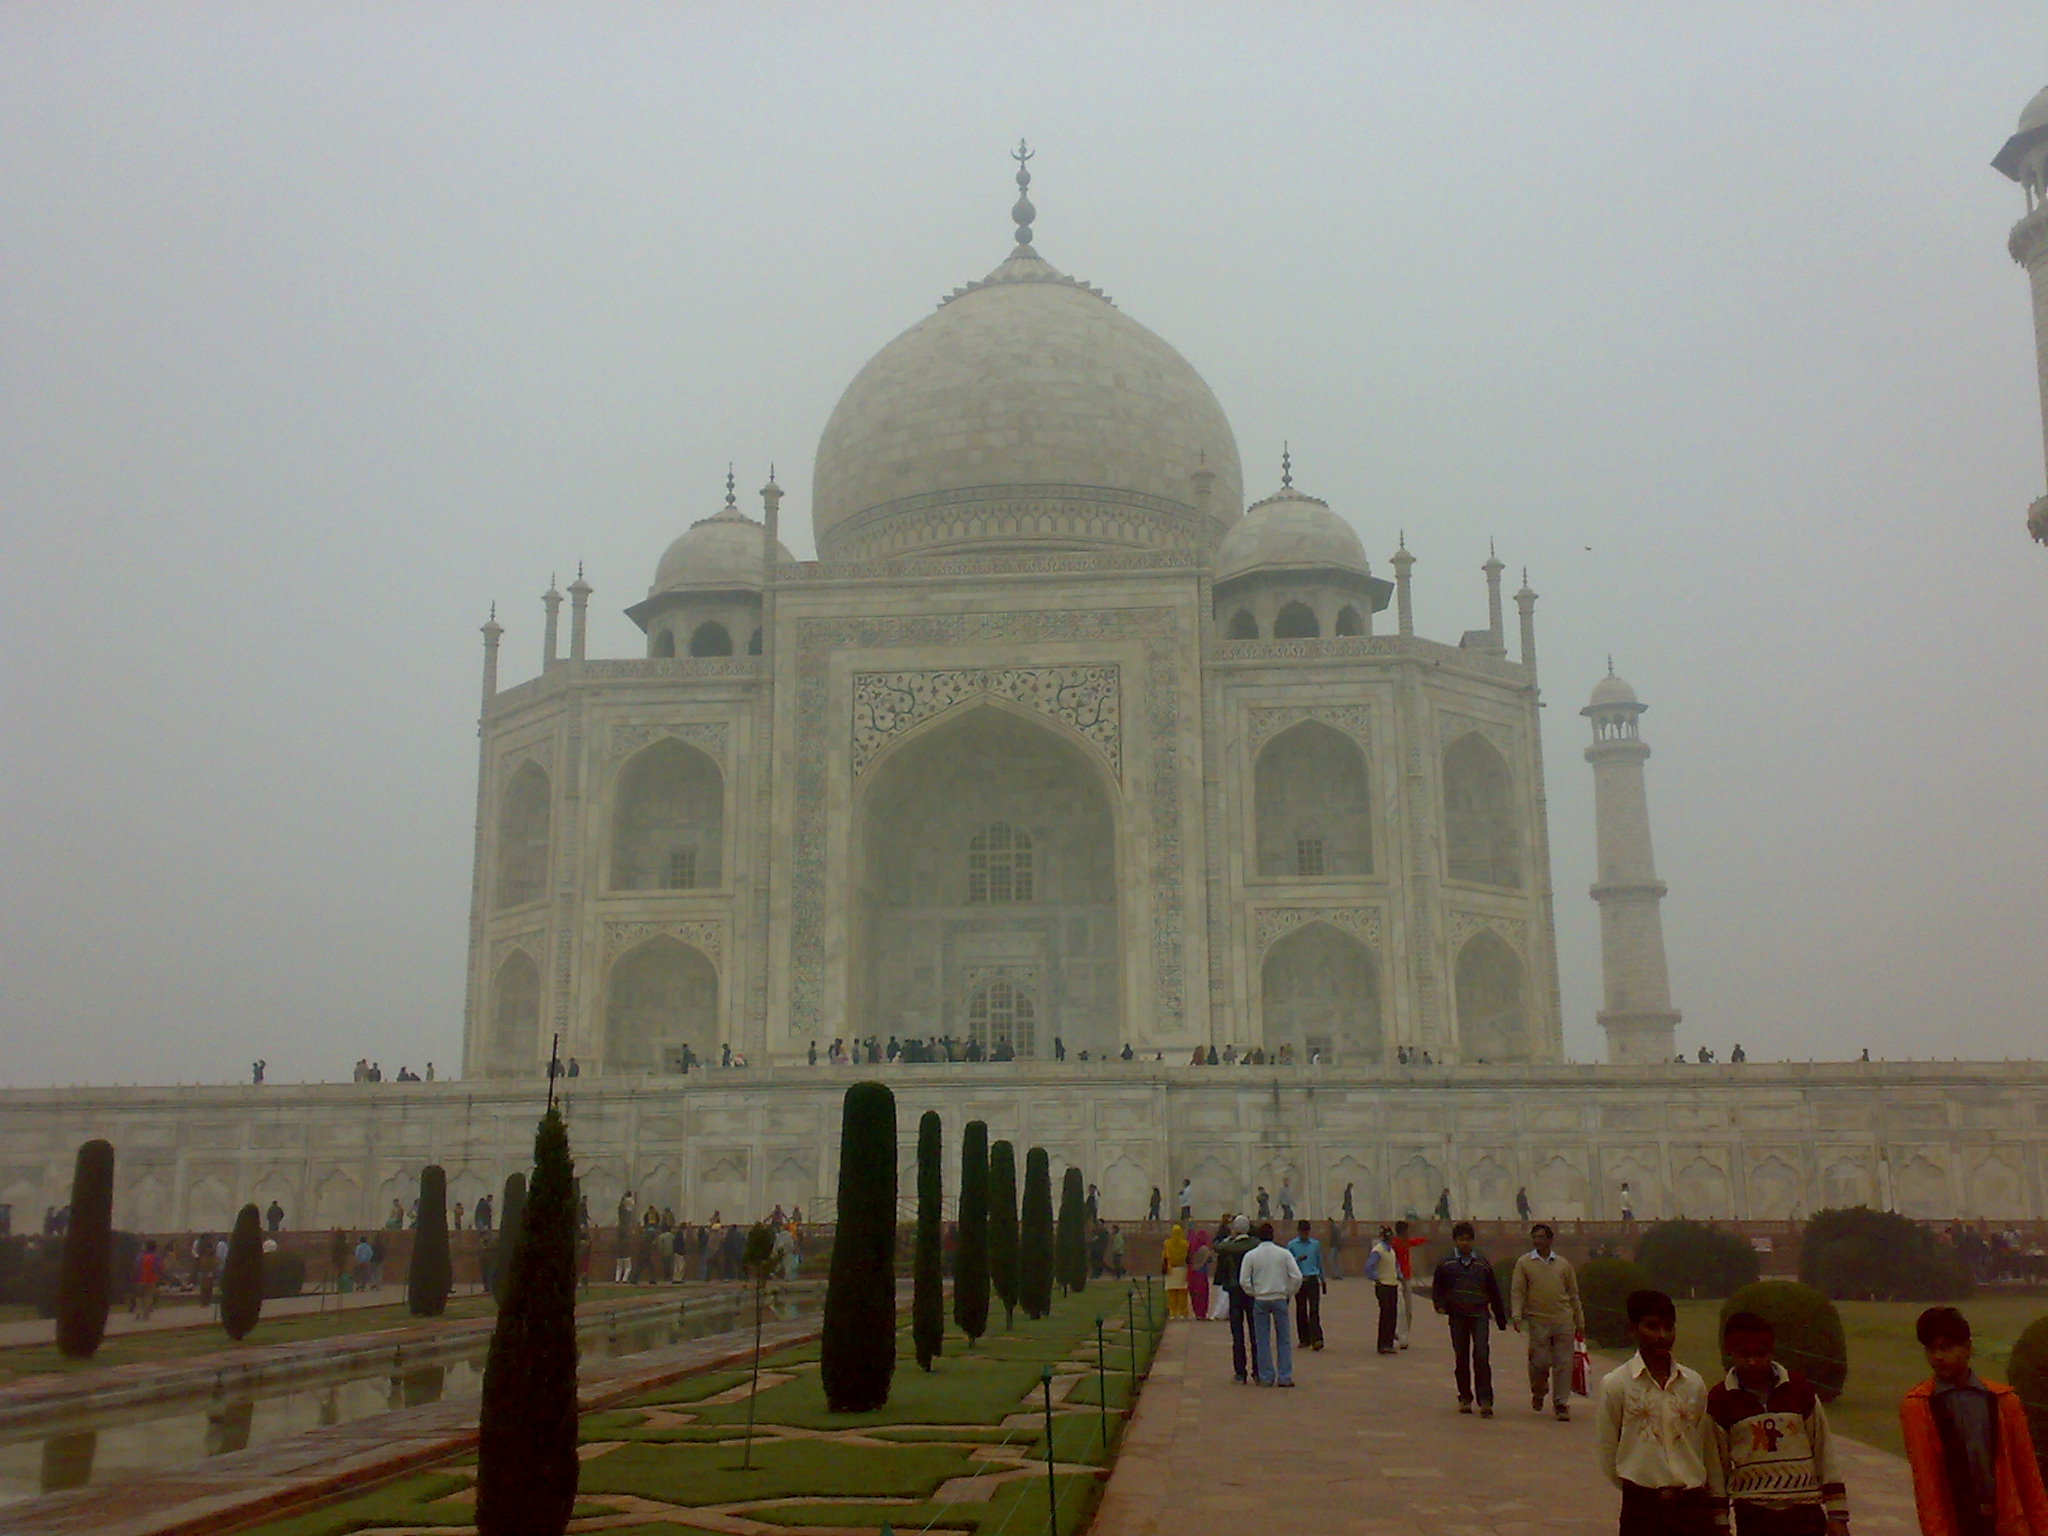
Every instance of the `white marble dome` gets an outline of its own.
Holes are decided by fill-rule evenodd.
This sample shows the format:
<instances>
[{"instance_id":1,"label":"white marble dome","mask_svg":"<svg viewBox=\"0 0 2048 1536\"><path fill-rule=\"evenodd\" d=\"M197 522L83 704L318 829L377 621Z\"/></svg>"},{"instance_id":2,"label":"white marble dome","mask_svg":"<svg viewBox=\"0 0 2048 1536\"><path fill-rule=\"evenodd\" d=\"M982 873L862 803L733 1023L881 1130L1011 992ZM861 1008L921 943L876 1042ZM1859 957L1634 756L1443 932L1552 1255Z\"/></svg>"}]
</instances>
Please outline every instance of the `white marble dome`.
<instances>
[{"instance_id":1,"label":"white marble dome","mask_svg":"<svg viewBox=\"0 0 2048 1536\"><path fill-rule=\"evenodd\" d=\"M1256 569L1338 569L1367 574L1369 569L1362 543L1354 528L1321 500L1289 487L1256 503L1228 533L1216 552L1214 577L1219 583Z\"/></svg>"},{"instance_id":2,"label":"white marble dome","mask_svg":"<svg viewBox=\"0 0 2048 1536\"><path fill-rule=\"evenodd\" d=\"M761 586L762 524L747 517L730 502L712 517L700 520L673 541L661 558L649 596L673 591L740 588L757 589ZM792 554L778 540L777 557L780 562L792 562Z\"/></svg>"},{"instance_id":3,"label":"white marble dome","mask_svg":"<svg viewBox=\"0 0 2048 1536\"><path fill-rule=\"evenodd\" d=\"M853 559L995 547L1211 547L1242 507L1241 469L1232 430L1208 384L1172 347L1091 288L1059 272L1025 246L986 278L956 293L875 355L848 386L828 421L817 451L813 489L814 530L821 559ZM1204 518L1197 476L1210 475Z\"/></svg>"},{"instance_id":4,"label":"white marble dome","mask_svg":"<svg viewBox=\"0 0 2048 1536\"><path fill-rule=\"evenodd\" d=\"M1590 704L1594 707L1618 705L1633 705L1639 702L1635 691L1625 680L1610 673L1596 684L1591 695Z\"/></svg>"}]
</instances>

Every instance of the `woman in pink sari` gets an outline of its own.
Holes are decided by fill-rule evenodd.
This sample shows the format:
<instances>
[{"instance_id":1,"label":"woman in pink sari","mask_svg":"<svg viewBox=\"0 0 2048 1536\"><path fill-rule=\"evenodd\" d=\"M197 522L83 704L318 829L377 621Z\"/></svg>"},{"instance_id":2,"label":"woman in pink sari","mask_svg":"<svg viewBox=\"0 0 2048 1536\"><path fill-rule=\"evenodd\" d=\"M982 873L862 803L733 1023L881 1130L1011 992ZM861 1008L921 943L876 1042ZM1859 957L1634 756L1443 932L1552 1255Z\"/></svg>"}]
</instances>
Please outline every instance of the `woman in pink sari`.
<instances>
[{"instance_id":1,"label":"woman in pink sari","mask_svg":"<svg viewBox=\"0 0 2048 1536\"><path fill-rule=\"evenodd\" d=\"M1210 1268L1213 1258L1210 1235L1198 1226L1188 1241L1186 1267L1190 1307L1194 1320L1208 1319L1210 1291Z\"/></svg>"}]
</instances>

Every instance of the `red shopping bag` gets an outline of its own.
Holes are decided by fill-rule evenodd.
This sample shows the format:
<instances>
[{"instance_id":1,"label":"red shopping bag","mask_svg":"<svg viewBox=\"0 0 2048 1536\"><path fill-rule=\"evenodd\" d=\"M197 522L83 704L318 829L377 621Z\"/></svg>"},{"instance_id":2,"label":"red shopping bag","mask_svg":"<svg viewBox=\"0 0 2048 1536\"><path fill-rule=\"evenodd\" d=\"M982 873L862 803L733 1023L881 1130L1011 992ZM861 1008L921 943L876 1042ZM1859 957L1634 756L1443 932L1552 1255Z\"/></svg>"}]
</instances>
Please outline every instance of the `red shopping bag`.
<instances>
[{"instance_id":1,"label":"red shopping bag","mask_svg":"<svg viewBox=\"0 0 2048 1536\"><path fill-rule=\"evenodd\" d=\"M1581 1333L1575 1336L1571 1388L1576 1396L1590 1396L1590 1357L1586 1344L1585 1336Z\"/></svg>"}]
</instances>

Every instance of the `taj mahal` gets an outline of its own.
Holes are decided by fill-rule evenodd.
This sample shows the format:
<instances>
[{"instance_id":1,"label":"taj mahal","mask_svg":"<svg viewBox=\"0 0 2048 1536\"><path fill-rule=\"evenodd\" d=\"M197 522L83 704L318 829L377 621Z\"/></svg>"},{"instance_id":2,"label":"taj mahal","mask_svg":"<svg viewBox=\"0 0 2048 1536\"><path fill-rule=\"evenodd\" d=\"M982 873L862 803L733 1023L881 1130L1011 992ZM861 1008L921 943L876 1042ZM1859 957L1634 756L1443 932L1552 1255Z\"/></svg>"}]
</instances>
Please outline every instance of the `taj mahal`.
<instances>
[{"instance_id":1,"label":"taj mahal","mask_svg":"<svg viewBox=\"0 0 2048 1536\"><path fill-rule=\"evenodd\" d=\"M808 513L816 560L791 557L773 473L753 501L734 479L669 541L629 616L645 637L644 655L591 656L585 574L542 600L538 675L505 683L497 614L485 625L462 1078L427 1084L0 1091L0 1199L34 1210L64 1200L75 1143L100 1134L118 1147L117 1222L155 1228L224 1225L241 1202L280 1200L298 1225L363 1225L440 1162L454 1198L472 1201L525 1162L551 1051L578 1068L558 1084L592 1209L630 1189L693 1220L790 1204L830 1217L841 1090L859 1074L890 1080L905 1116L930 1107L1047 1151L1100 1183L1106 1215L1129 1218L1186 1178L1205 1213L1290 1182L1316 1217L1351 1183L1362 1215L1429 1209L1447 1187L1459 1215L1508 1216L1520 1188L1543 1216L1612 1218L1627 1185L1636 1215L1787 1219L1860 1201L1930 1217L2048 1218L2048 1063L1674 1062L1676 1011L1667 978L1639 696L1614 674L1569 689L1589 769L1583 781L1545 785L1535 591L1491 551L1470 577L1472 628L1439 638L1415 632L1408 535L1374 549L1283 452L1249 469L1211 387L1169 343L1036 249L1028 151L1018 148L1013 248L872 356L822 426ZM1595 806L1606 1063L1564 1060L1546 800L1591 792ZM2013 239L2048 316L2047 104L2038 99L1998 163L2027 187L2029 212ZM870 1039L943 1040L940 1060L837 1066L832 1046Z\"/></svg>"}]
</instances>

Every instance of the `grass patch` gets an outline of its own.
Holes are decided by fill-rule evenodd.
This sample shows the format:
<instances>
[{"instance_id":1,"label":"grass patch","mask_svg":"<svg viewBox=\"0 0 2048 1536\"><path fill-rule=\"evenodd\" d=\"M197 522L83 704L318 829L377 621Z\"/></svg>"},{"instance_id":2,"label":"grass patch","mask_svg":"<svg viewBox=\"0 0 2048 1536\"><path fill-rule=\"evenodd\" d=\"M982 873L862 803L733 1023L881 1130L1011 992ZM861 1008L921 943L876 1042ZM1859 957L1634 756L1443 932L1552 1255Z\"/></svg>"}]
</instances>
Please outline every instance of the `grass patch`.
<instances>
[{"instance_id":1,"label":"grass patch","mask_svg":"<svg viewBox=\"0 0 2048 1536\"><path fill-rule=\"evenodd\" d=\"M846 1496L928 1498L944 1480L974 1471L965 1452L946 1447L908 1446L884 1455L871 1448L826 1441L755 1441L752 1471L739 1471L740 1447L629 1445L588 1462L582 1469L581 1490L588 1495L629 1494L663 1502L685 1494L693 1505L711 1505L758 1498ZM678 1463L688 1462L687 1483L678 1485Z\"/></svg>"}]
</instances>

